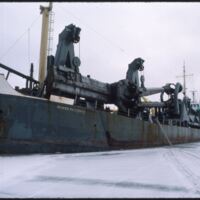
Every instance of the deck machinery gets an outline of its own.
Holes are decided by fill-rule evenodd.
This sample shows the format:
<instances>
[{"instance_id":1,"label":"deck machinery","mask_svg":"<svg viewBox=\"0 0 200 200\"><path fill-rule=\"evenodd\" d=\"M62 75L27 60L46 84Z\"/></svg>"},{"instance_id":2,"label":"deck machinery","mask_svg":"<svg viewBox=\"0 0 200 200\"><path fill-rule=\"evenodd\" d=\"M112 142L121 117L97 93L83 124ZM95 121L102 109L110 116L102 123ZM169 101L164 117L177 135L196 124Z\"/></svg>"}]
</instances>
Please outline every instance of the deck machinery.
<instances>
[{"instance_id":1,"label":"deck machinery","mask_svg":"<svg viewBox=\"0 0 200 200\"><path fill-rule=\"evenodd\" d=\"M200 113L193 110L190 105L190 100L186 95L182 100L177 97L182 90L182 86L179 82L175 84L169 83L161 87L155 88L149 88L145 87L143 74L139 79L139 72L144 70L143 62L145 61L141 58L137 58L130 63L126 74L126 78L117 82L109 84L110 83L104 83L91 78L81 75L79 68L81 63L80 59L75 56L74 48L74 44L79 42L81 29L72 24L70 24L59 34L59 41L55 57L51 56L48 57L47 76L44 83L45 89L45 97L49 98L51 94L65 97L74 98L74 105L80 105L96 109L96 108L103 109L105 104L115 104L118 108L118 112L124 115L127 115L134 118L141 118L144 120L157 117L161 123L167 124L171 123L182 126L200 127ZM160 93L160 102L141 102L142 97ZM168 99L164 101L164 94L168 94ZM154 110L154 114L152 117L150 110Z\"/></svg>"},{"instance_id":2,"label":"deck machinery","mask_svg":"<svg viewBox=\"0 0 200 200\"><path fill-rule=\"evenodd\" d=\"M167 145L170 143L183 143L200 141L200 110L194 110L189 99L185 94L182 100L178 97L182 90L182 85L179 83L168 83L161 87L153 88L149 88L145 86L145 80L143 75L139 76L139 72L144 70L144 60L141 58L134 59L128 66L125 79L112 83L104 83L91 78L90 76L83 76L80 72L81 61L75 54L74 45L79 42L81 29L70 23L60 34L57 48L56 55L47 56L46 77L38 81L33 78L33 65L31 65L30 76L27 76L0 63L0 67L8 71L6 78L7 80L9 73L13 73L26 79L26 87L22 88L16 87L17 92L10 88L11 94L6 90L9 86L5 79L1 75L0 80L6 87L0 87L0 153L27 153L80 152L149 147ZM72 105L52 101L51 96L66 97L74 100ZM155 94L160 94L160 101L144 101L146 97ZM113 104L118 108L114 111L106 105ZM167 134L168 139L164 138Z\"/></svg>"},{"instance_id":3,"label":"deck machinery","mask_svg":"<svg viewBox=\"0 0 200 200\"><path fill-rule=\"evenodd\" d=\"M74 99L74 104L88 108L105 110L104 104L115 104L118 108L118 113L124 115L134 118L137 118L152 122L155 122L155 118L159 120L161 124L171 124L186 127L191 127L200 128L200 112L194 110L191 106L191 100L185 95L182 100L177 97L182 90L182 85L179 83L168 83L162 87L154 88L149 88L145 87L144 80L145 80L143 74L139 79L139 72L144 70L143 62L145 61L141 58L136 58L128 65L128 69L126 73L126 78L113 83L106 83L98 81L87 76L83 76L80 71L81 60L75 55L74 44L79 43L81 29L73 24L69 24L59 35L59 40L55 57L51 55L47 57L47 75L45 81L40 83L38 81L34 80L32 76L23 76L18 71L17 75L21 76L31 82L30 87L26 83L26 88L19 89L17 90L25 94L42 97L49 99L51 95L61 96ZM153 95L154 94L160 94L160 102L143 102L142 97ZM0 66L9 71L15 73L15 71L1 64ZM164 94L167 94L168 99L164 101ZM32 86L33 82L36 86ZM107 112L110 109L106 108Z\"/></svg>"}]
</instances>

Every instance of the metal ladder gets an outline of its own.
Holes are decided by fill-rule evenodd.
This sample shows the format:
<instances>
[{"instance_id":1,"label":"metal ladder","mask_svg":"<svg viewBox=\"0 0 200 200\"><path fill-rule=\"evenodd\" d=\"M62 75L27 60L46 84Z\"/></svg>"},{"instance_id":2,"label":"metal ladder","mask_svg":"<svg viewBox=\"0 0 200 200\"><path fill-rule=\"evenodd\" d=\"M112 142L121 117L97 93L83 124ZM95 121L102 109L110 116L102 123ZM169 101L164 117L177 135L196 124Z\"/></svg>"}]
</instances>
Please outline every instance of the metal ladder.
<instances>
[{"instance_id":1,"label":"metal ladder","mask_svg":"<svg viewBox=\"0 0 200 200\"><path fill-rule=\"evenodd\" d=\"M53 50L53 37L54 25L54 21L55 13L51 10L49 14L49 22L48 37L48 45L47 52L47 56L51 55Z\"/></svg>"}]
</instances>

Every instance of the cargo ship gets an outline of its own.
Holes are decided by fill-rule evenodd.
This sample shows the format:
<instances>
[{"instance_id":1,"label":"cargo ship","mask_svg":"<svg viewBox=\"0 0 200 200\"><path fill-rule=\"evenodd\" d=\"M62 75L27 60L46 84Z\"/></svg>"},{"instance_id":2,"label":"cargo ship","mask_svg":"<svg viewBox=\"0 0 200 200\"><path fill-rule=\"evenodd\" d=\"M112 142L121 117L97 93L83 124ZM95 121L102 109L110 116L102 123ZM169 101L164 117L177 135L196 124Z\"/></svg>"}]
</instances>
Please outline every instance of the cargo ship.
<instances>
[{"instance_id":1,"label":"cargo ship","mask_svg":"<svg viewBox=\"0 0 200 200\"><path fill-rule=\"evenodd\" d=\"M41 12L43 16L42 33L40 55L39 77L37 81L33 77L33 65L31 65L30 75L26 75L0 63L0 67L8 71L7 76L0 74L0 154L53 153L60 152L65 153L119 150L162 146L172 144L176 144L194 142L200 141L200 111L196 110L192 107L190 98L183 92L184 96L181 100L178 96L184 89L180 83L167 83L163 86L159 87L145 87L145 80L143 75L139 76L139 72L144 70L144 60L141 58L135 58L129 65L124 79L111 83L106 83L93 79L89 76L84 76L80 73L81 59L75 55L74 47L80 40L80 35L81 29L73 24L67 25L59 35L59 39L55 56L46 54L48 39L48 32L49 14L52 9L52 3L47 7L41 7ZM16 87L12 88L8 82L9 73L13 73L25 79L27 85L23 88ZM148 101L146 97L155 94L160 94L160 101ZM71 99L72 104L60 101L66 98ZM108 105L115 105L117 109L113 109ZM59 101L55 101L52 97L56 97ZM166 100L164 96L168 97Z\"/></svg>"}]
</instances>

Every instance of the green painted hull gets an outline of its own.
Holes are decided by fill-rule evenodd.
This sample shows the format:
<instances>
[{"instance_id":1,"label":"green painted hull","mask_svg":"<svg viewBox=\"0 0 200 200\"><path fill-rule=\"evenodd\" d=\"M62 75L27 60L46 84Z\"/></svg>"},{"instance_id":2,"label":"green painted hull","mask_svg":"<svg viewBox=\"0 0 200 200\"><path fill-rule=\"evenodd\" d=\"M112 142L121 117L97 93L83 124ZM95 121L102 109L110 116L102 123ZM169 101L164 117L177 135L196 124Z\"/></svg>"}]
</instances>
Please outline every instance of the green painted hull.
<instances>
[{"instance_id":1,"label":"green painted hull","mask_svg":"<svg viewBox=\"0 0 200 200\"><path fill-rule=\"evenodd\" d=\"M120 149L124 149L141 148L168 145L168 142L164 134L165 132L172 144L194 142L200 141L200 129L180 127L176 126L162 125L162 129L157 124L153 124L149 122L131 118L113 113L113 114L105 111L91 110L84 108L50 101L43 99L23 96L0 94L0 153L8 153L15 154L20 153L24 154L29 153L47 153L62 152L66 153L79 152L102 151Z\"/></svg>"}]
</instances>

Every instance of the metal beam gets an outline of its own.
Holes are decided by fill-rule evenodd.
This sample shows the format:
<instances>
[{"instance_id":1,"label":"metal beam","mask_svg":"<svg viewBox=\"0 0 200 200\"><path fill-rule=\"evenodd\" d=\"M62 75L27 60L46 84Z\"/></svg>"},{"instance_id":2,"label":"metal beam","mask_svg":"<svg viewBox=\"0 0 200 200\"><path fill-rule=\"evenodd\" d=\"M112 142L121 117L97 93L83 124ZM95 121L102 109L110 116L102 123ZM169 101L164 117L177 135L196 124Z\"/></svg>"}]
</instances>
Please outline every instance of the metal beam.
<instances>
[{"instance_id":1,"label":"metal beam","mask_svg":"<svg viewBox=\"0 0 200 200\"><path fill-rule=\"evenodd\" d=\"M1 63L0 62L0 67L6 70L11 73L15 74L21 77L26 79L27 80L31 81L35 83L40 83L38 81L34 79L29 76L23 74L11 68L6 66Z\"/></svg>"}]
</instances>

